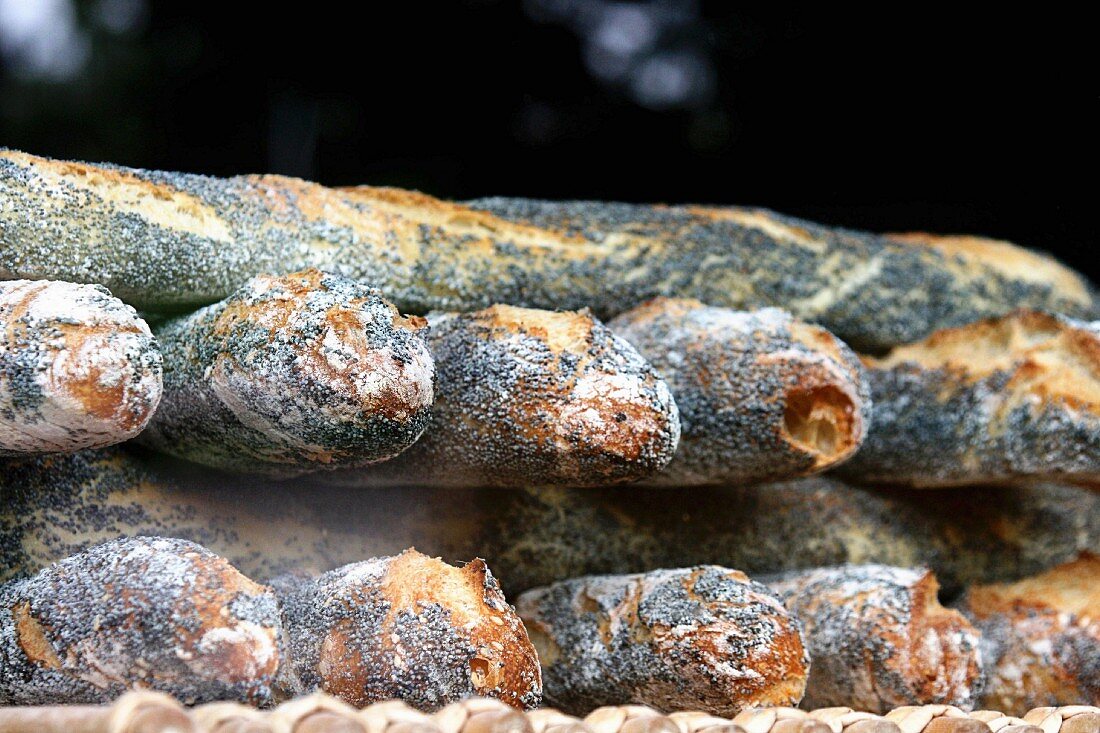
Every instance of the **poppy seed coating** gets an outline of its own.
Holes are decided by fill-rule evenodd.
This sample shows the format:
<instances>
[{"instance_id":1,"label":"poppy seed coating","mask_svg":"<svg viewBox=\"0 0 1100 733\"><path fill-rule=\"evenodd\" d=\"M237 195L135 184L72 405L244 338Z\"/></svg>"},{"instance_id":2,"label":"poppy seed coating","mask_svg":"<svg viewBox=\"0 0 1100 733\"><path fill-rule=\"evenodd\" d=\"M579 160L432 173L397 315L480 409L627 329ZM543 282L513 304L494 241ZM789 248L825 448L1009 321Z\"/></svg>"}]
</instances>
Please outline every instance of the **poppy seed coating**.
<instances>
[{"instance_id":1,"label":"poppy seed coating","mask_svg":"<svg viewBox=\"0 0 1100 733\"><path fill-rule=\"evenodd\" d=\"M675 458L658 474L645 483L673 487L713 484L736 484L783 479L822 471L852 456L862 443L870 416L870 392L859 360L849 348L826 330L796 321L787 312L771 308L748 312L709 307L695 300L657 298L613 319L608 326L640 350L669 384L680 412L682 434Z\"/></svg>"},{"instance_id":2,"label":"poppy seed coating","mask_svg":"<svg viewBox=\"0 0 1100 733\"><path fill-rule=\"evenodd\" d=\"M419 437L429 421L433 396L434 362L422 335L423 319L402 317L375 289L342 277L311 270L278 277L260 276L252 279L227 299L157 328L165 357L165 392L162 405L141 438L142 443L173 455L218 468L283 478L312 471L384 461L403 451Z\"/></svg>"},{"instance_id":3,"label":"poppy seed coating","mask_svg":"<svg viewBox=\"0 0 1100 733\"><path fill-rule=\"evenodd\" d=\"M100 286L51 281L0 281L0 457L71 451L105 446L132 438L145 428L162 397L162 354L146 323L133 310Z\"/></svg>"},{"instance_id":4,"label":"poppy seed coating","mask_svg":"<svg viewBox=\"0 0 1100 733\"><path fill-rule=\"evenodd\" d=\"M28 579L11 581L0 588L0 704L66 704L106 702L137 686L167 692L186 704L231 699L262 705L274 702L280 685L286 682L283 632L275 593L241 575L228 562L192 542L156 537L136 537L105 542L47 567Z\"/></svg>"},{"instance_id":5,"label":"poppy seed coating","mask_svg":"<svg viewBox=\"0 0 1100 733\"><path fill-rule=\"evenodd\" d=\"M740 572L712 565L674 570L656 570L637 575L580 577L527 591L518 598L517 608L538 650L543 668L546 700L566 712L582 714L602 705L629 703L647 705L661 711L694 710L730 717L751 706L797 706L804 692L809 665L799 623L772 592Z\"/></svg>"},{"instance_id":6,"label":"poppy seed coating","mask_svg":"<svg viewBox=\"0 0 1100 733\"><path fill-rule=\"evenodd\" d=\"M691 297L713 305L737 308L781 306L803 320L818 322L857 348L879 350L921 338L933 330L1007 312L1018 305L1085 317L1097 312L1092 287L1082 278L1053 260L1010 245L893 238L828 227L755 208L639 205L593 202L557 202L495 198L457 205L414 192L368 187L332 189L296 179L270 175L237 176L229 179L52 160L9 150L0 152L0 277L98 282L144 310L176 310L215 302L260 272L283 273L316 266L380 286L404 312L475 310L499 302L534 308L590 309L606 319L656 296Z\"/></svg>"}]
</instances>

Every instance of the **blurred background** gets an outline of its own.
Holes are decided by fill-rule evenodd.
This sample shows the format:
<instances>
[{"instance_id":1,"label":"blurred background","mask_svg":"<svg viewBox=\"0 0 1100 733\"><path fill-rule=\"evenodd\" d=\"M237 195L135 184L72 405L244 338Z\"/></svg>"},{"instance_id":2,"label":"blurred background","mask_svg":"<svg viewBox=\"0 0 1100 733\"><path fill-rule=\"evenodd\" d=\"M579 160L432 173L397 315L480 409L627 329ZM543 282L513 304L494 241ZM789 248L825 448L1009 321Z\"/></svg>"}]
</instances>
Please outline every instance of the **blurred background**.
<instances>
[{"instance_id":1,"label":"blurred background","mask_svg":"<svg viewBox=\"0 0 1100 733\"><path fill-rule=\"evenodd\" d=\"M1100 232L1094 214L1098 88L1091 25L1084 17L998 7L995 14L891 4L859 12L821 3L809 8L691 0L483 0L342 4L315 3L233 12L247 4L129 0L0 0L0 144L50 156L218 174L277 172L335 184L369 183L403 186L458 199L492 194L647 201L757 204L825 222L869 229L984 233L1048 250L1098 279L1091 252Z\"/></svg>"}]
</instances>

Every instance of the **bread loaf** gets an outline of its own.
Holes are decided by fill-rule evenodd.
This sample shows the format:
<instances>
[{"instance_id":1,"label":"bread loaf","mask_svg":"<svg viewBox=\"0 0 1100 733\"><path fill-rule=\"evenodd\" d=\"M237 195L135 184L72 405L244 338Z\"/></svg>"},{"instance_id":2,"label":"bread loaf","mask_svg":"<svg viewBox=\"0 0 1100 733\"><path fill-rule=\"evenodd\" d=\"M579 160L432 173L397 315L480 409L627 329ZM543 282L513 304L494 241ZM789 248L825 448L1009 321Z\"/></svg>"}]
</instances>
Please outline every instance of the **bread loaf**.
<instances>
[{"instance_id":1,"label":"bread loaf","mask_svg":"<svg viewBox=\"0 0 1100 733\"><path fill-rule=\"evenodd\" d=\"M161 353L147 325L133 310L99 286L63 282L20 280L0 283L0 456L72 451L109 445L135 437L145 426L160 402L162 387Z\"/></svg>"},{"instance_id":2,"label":"bread loaf","mask_svg":"<svg viewBox=\"0 0 1100 733\"><path fill-rule=\"evenodd\" d=\"M848 706L878 714L900 705L921 704L951 704L967 710L974 707L983 677L978 632L959 612L943 608L936 597L939 585L931 571L870 564L837 566L758 578L776 591L786 607L801 620L812 663L804 703L808 707Z\"/></svg>"},{"instance_id":3,"label":"bread loaf","mask_svg":"<svg viewBox=\"0 0 1100 733\"><path fill-rule=\"evenodd\" d=\"M431 315L429 340L437 365L436 400L431 428L404 456L382 465L333 473L324 480L347 486L411 485L426 486L584 486L621 483L645 477L665 466L674 453L680 433L678 411L667 386L637 351L586 312L551 312L498 305L476 313Z\"/></svg>"},{"instance_id":4,"label":"bread loaf","mask_svg":"<svg viewBox=\"0 0 1100 733\"><path fill-rule=\"evenodd\" d=\"M699 566L680 570L657 570L635 575L581 577L526 591L517 599L517 608L540 655L547 701L567 712L581 713L599 705L632 702L665 711L695 709L715 715L731 716L748 707L766 705L798 705L805 689L809 663L798 622L786 611L775 595L740 572L716 566Z\"/></svg>"},{"instance_id":5,"label":"bread loaf","mask_svg":"<svg viewBox=\"0 0 1100 733\"><path fill-rule=\"evenodd\" d=\"M541 694L541 676L535 651L518 616L506 601L497 582L482 560L474 560L460 569L409 549L399 555L352 563L300 583L279 584L291 645L291 655L297 676L306 689L321 689L357 707L390 699L399 699L428 712L471 695L491 696L519 708L537 707Z\"/></svg>"},{"instance_id":6,"label":"bread loaf","mask_svg":"<svg viewBox=\"0 0 1100 733\"><path fill-rule=\"evenodd\" d=\"M433 395L434 365L422 335L423 319L402 317L376 290L342 277L309 270L278 277L262 275L250 280L227 299L158 328L157 334L165 354L165 392L163 403L141 439L147 446L216 468L282 477L385 460L403 451L419 437L428 423Z\"/></svg>"},{"instance_id":7,"label":"bread loaf","mask_svg":"<svg viewBox=\"0 0 1100 733\"><path fill-rule=\"evenodd\" d=\"M853 352L826 330L796 321L785 311L769 308L749 313L711 307L694 300L657 298L615 318L608 326L638 349L667 381L679 408L682 430L679 446L671 464L645 483L675 487L712 484L733 484L782 479L821 471L850 457L863 441L870 410L870 395L860 362Z\"/></svg>"},{"instance_id":8,"label":"bread loaf","mask_svg":"<svg viewBox=\"0 0 1100 733\"><path fill-rule=\"evenodd\" d=\"M1100 547L1100 493L1058 485L945 489L930 502L927 490L880 491L849 486L827 475L758 486L692 488L689 502L683 493L659 488L569 490L404 488L353 491L317 485L316 474L277 484L254 477L226 478L197 467L120 447L7 463L0 475L0 575L26 574L95 543L123 535L159 532L192 539L226 556L252 577L264 578L295 569L319 572L366 557L394 554L416 543L422 551L454 562L489 556L507 594L579 575L632 572L719 560L761 573L853 562L911 566L925 564L934 570L949 595L967 584L1015 579L1047 569L1085 549Z\"/></svg>"},{"instance_id":9,"label":"bread loaf","mask_svg":"<svg viewBox=\"0 0 1100 733\"><path fill-rule=\"evenodd\" d=\"M273 591L244 577L225 560L189 541L152 537L138 537L107 542L51 565L29 579L9 581L0 590L0 704L66 704L108 701L135 687L163 691L188 704L233 698L262 706L293 690L293 679L285 675L287 661L277 603Z\"/></svg>"},{"instance_id":10,"label":"bread loaf","mask_svg":"<svg viewBox=\"0 0 1100 733\"><path fill-rule=\"evenodd\" d=\"M894 349L881 359L867 359L872 392L874 427L858 454L841 468L842 473L860 481L900 483L928 487L1045 479L1100 485L1100 326L1033 311L1016 311L1006 316L940 331L921 342Z\"/></svg>"},{"instance_id":11,"label":"bread loaf","mask_svg":"<svg viewBox=\"0 0 1100 733\"><path fill-rule=\"evenodd\" d=\"M1040 574L1012 583L975 586L969 589L958 606L981 631L987 679L980 705L1017 716L1034 707L1079 704L1100 706L1100 555L1085 553L1080 557Z\"/></svg>"},{"instance_id":12,"label":"bread loaf","mask_svg":"<svg viewBox=\"0 0 1100 733\"><path fill-rule=\"evenodd\" d=\"M487 199L457 205L412 192L366 187L337 190L282 176L254 175L226 179L52 160L10 150L0 152L0 278L50 278L103 283L126 301L148 310L194 307L224 298L253 275L316 267L343 273L382 288L403 311L470 310L503 303L540 308L592 308L600 318L611 317L658 295L696 298L711 305L737 308L783 306L800 318L819 323L854 346L872 351L919 339L934 330L1000 314L1019 306L1086 316L1095 312L1093 288L1080 276L1048 258L1010 246L934 246L817 225L760 209Z\"/></svg>"}]
</instances>

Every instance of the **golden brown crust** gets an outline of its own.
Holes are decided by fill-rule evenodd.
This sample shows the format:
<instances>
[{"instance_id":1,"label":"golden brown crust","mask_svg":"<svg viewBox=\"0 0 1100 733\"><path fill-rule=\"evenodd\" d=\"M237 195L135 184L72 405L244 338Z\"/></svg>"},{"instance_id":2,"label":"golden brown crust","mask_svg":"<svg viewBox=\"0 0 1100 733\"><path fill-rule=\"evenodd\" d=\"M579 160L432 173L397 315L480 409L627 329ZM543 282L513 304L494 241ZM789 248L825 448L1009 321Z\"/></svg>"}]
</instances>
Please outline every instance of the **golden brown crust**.
<instances>
[{"instance_id":1,"label":"golden brown crust","mask_svg":"<svg viewBox=\"0 0 1100 733\"><path fill-rule=\"evenodd\" d=\"M679 570L659 570L637 575L582 577L525 592L516 603L538 650L543 667L546 700L566 711L579 713L598 705L627 701L668 711L692 707L716 715L732 715L751 705L797 704L805 688L808 662L798 624L767 589L751 581L741 572L711 565Z\"/></svg>"},{"instance_id":2,"label":"golden brown crust","mask_svg":"<svg viewBox=\"0 0 1100 733\"><path fill-rule=\"evenodd\" d=\"M921 342L898 347L881 358L866 358L872 390L874 427L860 452L841 471L857 480L935 486L1052 479L1091 485L1100 482L1100 326L1036 311L1019 310L1005 316L937 332Z\"/></svg>"},{"instance_id":3,"label":"golden brown crust","mask_svg":"<svg viewBox=\"0 0 1100 733\"><path fill-rule=\"evenodd\" d=\"M959 605L982 632L988 680L981 704L1016 715L1036 706L1084 703L1100 706L1100 556L1087 552L1075 560L1017 582L971 587Z\"/></svg>"},{"instance_id":4,"label":"golden brown crust","mask_svg":"<svg viewBox=\"0 0 1100 733\"><path fill-rule=\"evenodd\" d=\"M649 475L669 462L681 434L677 409L666 384L634 348L585 311L557 312L495 305L487 309L467 314L431 314L429 339L436 361L437 376L432 425L411 449L397 459L368 469L342 471L323 480L342 485L498 486L503 485L545 486L550 485L591 486L629 482Z\"/></svg>"},{"instance_id":5,"label":"golden brown crust","mask_svg":"<svg viewBox=\"0 0 1100 733\"><path fill-rule=\"evenodd\" d=\"M112 699L133 686L163 690L189 702L236 698L263 705L274 700L279 686L293 681L283 679L286 661L277 606L272 591L244 577L225 560L188 541L140 537L105 543L51 566L28 580L11 582L0 589L0 702L22 704L99 702Z\"/></svg>"},{"instance_id":6,"label":"golden brown crust","mask_svg":"<svg viewBox=\"0 0 1100 733\"><path fill-rule=\"evenodd\" d=\"M391 558L378 558L345 566L292 588L284 597L297 672L304 685L326 691L357 707L396 697L420 709L431 710L471 694L491 696L520 708L537 706L542 685L537 657L521 621L508 604L483 560L475 560L459 569L411 550Z\"/></svg>"},{"instance_id":7,"label":"golden brown crust","mask_svg":"<svg viewBox=\"0 0 1100 733\"><path fill-rule=\"evenodd\" d=\"M939 703L970 709L976 703L982 672L978 632L959 612L941 607L936 596L940 585L931 571L876 565L851 565L790 573L762 579L779 594L788 608L802 620L812 663L804 704L813 707L846 705L881 714L897 705Z\"/></svg>"}]
</instances>

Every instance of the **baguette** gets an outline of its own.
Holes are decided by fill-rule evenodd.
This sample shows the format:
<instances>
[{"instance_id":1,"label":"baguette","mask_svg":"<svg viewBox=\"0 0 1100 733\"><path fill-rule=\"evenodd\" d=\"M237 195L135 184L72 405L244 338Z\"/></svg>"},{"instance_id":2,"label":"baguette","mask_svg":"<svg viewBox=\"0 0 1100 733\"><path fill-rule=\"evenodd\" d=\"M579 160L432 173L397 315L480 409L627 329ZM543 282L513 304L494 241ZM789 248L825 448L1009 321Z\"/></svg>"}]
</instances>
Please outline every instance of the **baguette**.
<instances>
[{"instance_id":1,"label":"baguette","mask_svg":"<svg viewBox=\"0 0 1100 733\"><path fill-rule=\"evenodd\" d=\"M432 720L443 733L533 733L533 729L526 715L496 699L474 697L451 703L432 715Z\"/></svg>"},{"instance_id":2,"label":"baguette","mask_svg":"<svg viewBox=\"0 0 1100 733\"><path fill-rule=\"evenodd\" d=\"M1016 311L1008 315L938 332L923 341L894 349L882 359L867 359L874 409L873 428L859 453L840 469L844 475L868 482L890 482L926 487L1050 479L1100 486L1100 325L1032 311Z\"/></svg>"},{"instance_id":3,"label":"baguette","mask_svg":"<svg viewBox=\"0 0 1100 733\"><path fill-rule=\"evenodd\" d=\"M39 453L66 452L109 445L130 439L142 431L156 409L162 393L162 356L148 326L134 311L100 286L62 282L18 280L0 283L0 457Z\"/></svg>"},{"instance_id":4,"label":"baguette","mask_svg":"<svg viewBox=\"0 0 1100 733\"><path fill-rule=\"evenodd\" d=\"M147 311L196 307L224 298L253 275L319 267L370 282L391 295L402 311L471 310L502 302L537 308L592 309L605 319L659 295L697 298L712 305L739 308L783 305L800 318L820 323L854 346L873 351L919 339L936 329L1001 314L1019 305L1085 317L1095 312L1094 292L1085 279L1049 258L1011 246L935 246L822 226L760 209L487 199L463 204L448 203L418 193L371 187L331 189L296 179L264 174L226 179L52 160L10 150L0 152L0 278L50 278L103 283L124 299Z\"/></svg>"},{"instance_id":5,"label":"baguette","mask_svg":"<svg viewBox=\"0 0 1100 733\"><path fill-rule=\"evenodd\" d=\"M1085 549L1100 549L1100 493L1059 485L949 489L938 492L934 503L923 490L885 492L849 486L827 475L759 486L695 488L688 503L682 493L659 488L568 490L395 488L356 492L316 484L317 474L278 484L252 477L229 479L191 465L124 448L111 448L7 463L0 474L0 577L26 574L95 543L124 535L160 533L191 539L227 557L250 576L264 578L295 570L319 572L367 557L395 554L414 544L426 553L453 561L489 556L508 594L584 574L624 573L720 561L755 574L845 563L879 563L903 566L927 565L935 571L948 595L968 584L1012 580L1047 569Z\"/></svg>"},{"instance_id":6,"label":"baguette","mask_svg":"<svg viewBox=\"0 0 1100 733\"><path fill-rule=\"evenodd\" d=\"M254 277L225 300L160 327L156 332L165 354L165 392L162 404L140 441L163 452L217 468L284 478L323 469L360 465L390 459L416 441L428 424L433 396L434 362L422 335L424 319L402 317L377 291L341 277L310 270L279 277Z\"/></svg>"},{"instance_id":7,"label":"baguette","mask_svg":"<svg viewBox=\"0 0 1100 733\"><path fill-rule=\"evenodd\" d=\"M975 586L968 590L958 607L980 628L988 681L980 704L1020 716L1029 708L1058 705L1085 704L1100 706L1100 556L1086 552L1078 558L1041 574L1012 583Z\"/></svg>"},{"instance_id":8,"label":"baguette","mask_svg":"<svg viewBox=\"0 0 1100 733\"><path fill-rule=\"evenodd\" d=\"M826 330L796 321L786 312L772 308L749 313L705 306L694 300L657 298L613 319L608 326L640 350L668 383L680 412L682 431L679 447L670 465L645 483L675 487L714 484L736 484L782 479L819 472L851 457L862 443L870 410L869 388L856 355Z\"/></svg>"},{"instance_id":9,"label":"baguette","mask_svg":"<svg viewBox=\"0 0 1100 733\"><path fill-rule=\"evenodd\" d=\"M7 733L204 733L178 701L163 693L142 690L127 692L111 705L45 705L0 707L0 731Z\"/></svg>"},{"instance_id":10,"label":"baguette","mask_svg":"<svg viewBox=\"0 0 1100 733\"><path fill-rule=\"evenodd\" d=\"M567 712L579 713L600 705L630 702L669 712L689 708L719 716L731 716L748 707L764 705L797 705L805 691L809 662L799 625L774 594L740 572L712 565L675 570L655 570L644 574L581 577L526 591L517 599L517 608L540 655L547 701Z\"/></svg>"},{"instance_id":11,"label":"baguette","mask_svg":"<svg viewBox=\"0 0 1100 733\"><path fill-rule=\"evenodd\" d=\"M429 342L437 363L436 399L431 429L407 452L393 461L366 469L351 469L328 475L324 481L346 486L416 485L421 486L585 486L621 483L648 476L669 463L681 434L677 408L667 386L634 348L586 312L549 312L498 305L476 313L429 315Z\"/></svg>"},{"instance_id":12,"label":"baguette","mask_svg":"<svg viewBox=\"0 0 1100 733\"><path fill-rule=\"evenodd\" d=\"M356 707L398 698L416 708L430 712L471 695L492 696L520 709L538 706L541 694L541 678L536 653L518 616L506 602L497 582L482 559L473 561L459 569L409 549L399 555L356 562L328 572L314 580L278 583L291 642L291 657L298 678L306 690L321 689Z\"/></svg>"},{"instance_id":13,"label":"baguette","mask_svg":"<svg viewBox=\"0 0 1100 733\"><path fill-rule=\"evenodd\" d=\"M974 707L982 680L982 664L978 632L959 612L941 607L937 598L938 582L930 571L878 565L846 565L758 578L779 594L786 607L802 621L808 649L813 662L803 703L809 707L846 706L881 714L898 705L941 703L968 709Z\"/></svg>"},{"instance_id":14,"label":"baguette","mask_svg":"<svg viewBox=\"0 0 1100 733\"><path fill-rule=\"evenodd\" d=\"M189 541L151 537L137 537L107 542L51 565L29 579L9 581L0 592L0 704L72 704L106 702L137 686L166 692L188 704L233 698L262 706L295 689L292 678L285 675L287 661L278 606L272 590L247 579L225 560Z\"/></svg>"}]
</instances>

